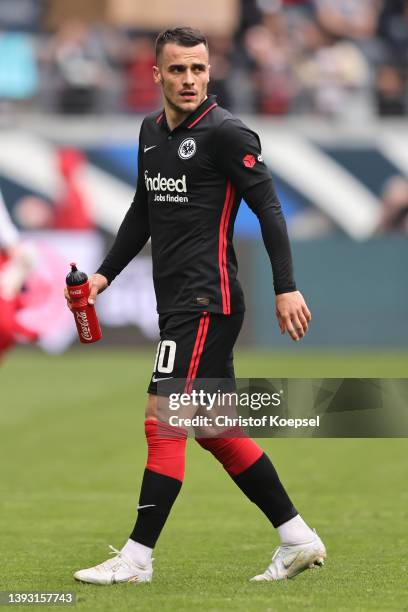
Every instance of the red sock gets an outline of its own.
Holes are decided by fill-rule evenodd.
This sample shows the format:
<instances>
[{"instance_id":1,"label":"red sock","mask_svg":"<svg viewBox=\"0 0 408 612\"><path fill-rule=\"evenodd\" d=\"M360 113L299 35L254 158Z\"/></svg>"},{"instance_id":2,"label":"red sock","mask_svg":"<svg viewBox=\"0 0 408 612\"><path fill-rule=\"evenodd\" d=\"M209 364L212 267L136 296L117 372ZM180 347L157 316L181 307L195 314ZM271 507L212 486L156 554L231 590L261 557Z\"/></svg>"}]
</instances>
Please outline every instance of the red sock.
<instances>
[{"instance_id":1,"label":"red sock","mask_svg":"<svg viewBox=\"0 0 408 612\"><path fill-rule=\"evenodd\" d=\"M217 460L221 463L226 471L232 476L236 476L247 469L257 461L263 455L263 451L250 437L224 437L222 438L197 438L197 442L205 449L212 453Z\"/></svg>"},{"instance_id":2,"label":"red sock","mask_svg":"<svg viewBox=\"0 0 408 612\"><path fill-rule=\"evenodd\" d=\"M146 468L151 471L183 481L185 468L185 452L187 433L184 429L171 426L165 423L159 422L155 420L145 420L145 431L148 447L148 456Z\"/></svg>"}]
</instances>

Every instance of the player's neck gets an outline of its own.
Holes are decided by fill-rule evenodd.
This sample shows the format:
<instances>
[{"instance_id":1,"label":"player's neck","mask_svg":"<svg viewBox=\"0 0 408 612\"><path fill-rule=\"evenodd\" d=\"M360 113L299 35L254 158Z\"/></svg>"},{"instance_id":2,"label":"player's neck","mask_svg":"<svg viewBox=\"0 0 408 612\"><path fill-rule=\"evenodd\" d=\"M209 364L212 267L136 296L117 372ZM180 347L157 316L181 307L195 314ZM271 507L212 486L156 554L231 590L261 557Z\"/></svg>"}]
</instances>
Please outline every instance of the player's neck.
<instances>
[{"instance_id":1,"label":"player's neck","mask_svg":"<svg viewBox=\"0 0 408 612\"><path fill-rule=\"evenodd\" d=\"M171 132L176 128L190 115L197 110L187 112L183 112L171 105L165 100L164 103L164 110L167 124ZM201 105L207 97L206 95L201 101L200 104Z\"/></svg>"}]
</instances>

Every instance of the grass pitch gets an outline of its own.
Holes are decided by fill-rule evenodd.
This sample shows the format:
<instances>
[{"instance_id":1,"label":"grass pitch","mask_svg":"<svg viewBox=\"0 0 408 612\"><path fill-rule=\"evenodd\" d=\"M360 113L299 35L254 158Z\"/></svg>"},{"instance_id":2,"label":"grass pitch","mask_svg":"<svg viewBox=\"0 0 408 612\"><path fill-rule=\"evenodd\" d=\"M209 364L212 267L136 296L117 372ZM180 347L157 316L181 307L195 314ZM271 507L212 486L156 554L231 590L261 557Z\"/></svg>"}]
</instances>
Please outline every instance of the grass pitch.
<instances>
[{"instance_id":1,"label":"grass pitch","mask_svg":"<svg viewBox=\"0 0 408 612\"><path fill-rule=\"evenodd\" d=\"M185 483L155 552L155 573L152 585L116 585L108 588L74 583L71 572L102 561L108 556L107 543L120 548L133 525L146 452L143 430L145 391L154 353L99 352L87 347L57 358L29 352L14 353L0 368L1 479L0 484L1 524L1 557L0 590L25 591L75 591L80 610L229 610L270 611L303 610L408 610L403 586L407 573L407 535L406 440L275 439L259 441L273 460L298 509L312 526L316 527L328 547L328 559L324 569L305 572L289 582L252 584L247 579L266 568L278 539L259 510L246 500L213 458L189 440ZM237 375L278 377L327 376L404 377L408 369L408 354L362 354L282 353L278 355L240 352L236 360Z\"/></svg>"}]
</instances>

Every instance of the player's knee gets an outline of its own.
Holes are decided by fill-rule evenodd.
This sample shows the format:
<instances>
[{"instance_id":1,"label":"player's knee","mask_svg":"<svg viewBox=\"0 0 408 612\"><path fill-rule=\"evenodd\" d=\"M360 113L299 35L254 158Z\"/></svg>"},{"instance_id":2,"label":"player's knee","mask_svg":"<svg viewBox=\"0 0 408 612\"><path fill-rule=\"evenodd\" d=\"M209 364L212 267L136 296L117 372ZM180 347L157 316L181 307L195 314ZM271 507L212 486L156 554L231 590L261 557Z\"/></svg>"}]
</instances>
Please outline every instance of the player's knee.
<instances>
[{"instance_id":1,"label":"player's knee","mask_svg":"<svg viewBox=\"0 0 408 612\"><path fill-rule=\"evenodd\" d=\"M220 452L223 447L228 444L228 440L225 438L196 438L197 443L204 449L213 454Z\"/></svg>"},{"instance_id":2,"label":"player's knee","mask_svg":"<svg viewBox=\"0 0 408 612\"><path fill-rule=\"evenodd\" d=\"M185 451L187 436L187 432L181 428L173 427L165 423L160 422L156 419L149 419L145 421L145 433L148 446L148 456L146 468L154 472L183 481L185 466Z\"/></svg>"},{"instance_id":3,"label":"player's knee","mask_svg":"<svg viewBox=\"0 0 408 612\"><path fill-rule=\"evenodd\" d=\"M157 396L149 393L147 403L145 409L145 419L157 419Z\"/></svg>"}]
</instances>

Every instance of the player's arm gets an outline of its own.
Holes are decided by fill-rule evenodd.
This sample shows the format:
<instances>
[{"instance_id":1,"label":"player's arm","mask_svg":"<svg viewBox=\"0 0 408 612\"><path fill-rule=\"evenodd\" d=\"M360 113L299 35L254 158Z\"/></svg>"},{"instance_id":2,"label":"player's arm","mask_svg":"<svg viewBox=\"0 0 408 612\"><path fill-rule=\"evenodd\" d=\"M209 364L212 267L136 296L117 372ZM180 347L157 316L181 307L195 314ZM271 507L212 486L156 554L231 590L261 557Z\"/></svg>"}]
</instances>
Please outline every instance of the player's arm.
<instances>
[{"instance_id":1,"label":"player's arm","mask_svg":"<svg viewBox=\"0 0 408 612\"><path fill-rule=\"evenodd\" d=\"M217 141L216 158L221 169L233 182L259 220L261 228L263 240L271 262L276 298L276 314L281 332L288 331L293 340L299 340L306 333L311 315L302 295L296 288L294 277L291 250L285 221L281 207L273 186L272 177L262 158L260 141L257 135L240 122L227 120L217 131Z\"/></svg>"},{"instance_id":2,"label":"player's arm","mask_svg":"<svg viewBox=\"0 0 408 612\"><path fill-rule=\"evenodd\" d=\"M290 245L284 216L271 179L269 179L250 188L242 194L245 200L258 217L265 247L268 253L273 272L274 286L276 297L276 314L282 335L287 330L293 340L299 340L307 331L311 315L302 295L296 288L293 272L293 266Z\"/></svg>"}]
</instances>

